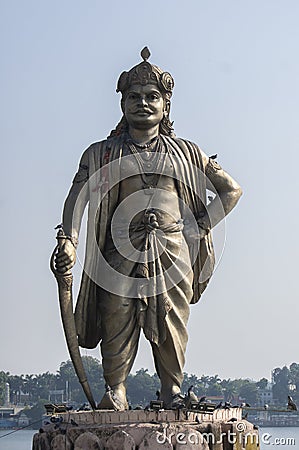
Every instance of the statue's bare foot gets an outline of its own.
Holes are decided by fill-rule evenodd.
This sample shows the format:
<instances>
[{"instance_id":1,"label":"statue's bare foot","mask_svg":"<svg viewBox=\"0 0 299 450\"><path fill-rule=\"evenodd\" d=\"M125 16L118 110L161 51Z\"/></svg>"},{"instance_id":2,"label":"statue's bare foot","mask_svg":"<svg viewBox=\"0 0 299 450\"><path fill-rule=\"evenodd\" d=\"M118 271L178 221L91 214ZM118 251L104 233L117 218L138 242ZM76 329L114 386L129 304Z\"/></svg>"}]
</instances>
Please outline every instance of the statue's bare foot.
<instances>
[{"instance_id":1,"label":"statue's bare foot","mask_svg":"<svg viewBox=\"0 0 299 450\"><path fill-rule=\"evenodd\" d=\"M184 401L185 397L181 394L180 388L181 387L177 385L172 383L165 383L165 384L161 386L161 391L160 400L162 400L164 404L165 409L178 409L185 408L185 405L186 406Z\"/></svg>"},{"instance_id":2,"label":"statue's bare foot","mask_svg":"<svg viewBox=\"0 0 299 450\"><path fill-rule=\"evenodd\" d=\"M180 393L179 393L172 395L172 399L171 401L167 406L166 404L166 409L181 409L186 407L185 400L184 402L185 397Z\"/></svg>"},{"instance_id":3,"label":"statue's bare foot","mask_svg":"<svg viewBox=\"0 0 299 450\"><path fill-rule=\"evenodd\" d=\"M116 386L113 389L108 386L107 385L106 392L100 402L97 406L98 409L112 409L116 411L123 411L128 409L128 403L126 397L126 390L124 386L125 385L120 384Z\"/></svg>"}]
</instances>

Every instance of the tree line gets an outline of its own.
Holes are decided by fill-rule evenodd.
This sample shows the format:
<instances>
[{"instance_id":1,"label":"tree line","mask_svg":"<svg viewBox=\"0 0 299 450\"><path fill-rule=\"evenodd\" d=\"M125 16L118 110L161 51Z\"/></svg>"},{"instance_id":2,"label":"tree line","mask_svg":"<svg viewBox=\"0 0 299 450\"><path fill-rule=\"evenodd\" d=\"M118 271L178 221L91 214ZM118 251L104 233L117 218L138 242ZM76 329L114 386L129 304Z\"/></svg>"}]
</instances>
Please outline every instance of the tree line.
<instances>
[{"instance_id":1,"label":"tree line","mask_svg":"<svg viewBox=\"0 0 299 450\"><path fill-rule=\"evenodd\" d=\"M48 400L50 391L65 390L65 399L78 405L83 404L86 400L71 361L61 362L59 369L56 373L47 372L40 374L13 375L8 372L0 371L0 405L4 405L5 397L5 383L9 383L10 389L10 400L12 404L17 403L21 393L26 394L26 404L31 405L39 403L44 403ZM221 379L218 375L208 376L204 375L200 376L185 373L181 391L186 393L191 384L198 397L204 396L211 397L223 397L225 401L235 401L239 399L253 406L257 404L259 392L268 386L268 380L263 378L258 381L247 379ZM140 369L134 374L130 374L127 381L127 391L130 404L134 407L138 405L144 407L152 400L156 398L156 392L159 388L160 384L157 374L150 375L147 369ZM299 363L292 363L289 367L275 368L272 372L272 390L274 402L278 405L285 406L288 394L292 396L295 401L299 402ZM96 400L100 400L105 390L105 382L101 363L98 359L90 356L83 356L83 361L93 394Z\"/></svg>"}]
</instances>

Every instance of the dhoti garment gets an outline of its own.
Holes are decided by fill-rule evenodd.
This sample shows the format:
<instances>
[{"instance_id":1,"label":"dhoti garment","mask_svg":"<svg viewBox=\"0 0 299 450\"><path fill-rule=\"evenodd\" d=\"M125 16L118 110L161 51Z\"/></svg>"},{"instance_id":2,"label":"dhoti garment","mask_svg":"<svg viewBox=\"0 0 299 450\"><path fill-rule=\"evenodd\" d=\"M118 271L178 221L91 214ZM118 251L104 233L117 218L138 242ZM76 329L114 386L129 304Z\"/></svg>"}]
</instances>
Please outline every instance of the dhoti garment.
<instances>
[{"instance_id":1,"label":"dhoti garment","mask_svg":"<svg viewBox=\"0 0 299 450\"><path fill-rule=\"evenodd\" d=\"M101 348L103 360L104 377L108 385L113 386L126 381L136 355L141 327L152 347L156 369L164 387L174 385L180 387L183 380L183 370L188 336L186 326L189 315L189 307L193 294L192 288L193 274L188 247L183 234L183 220L171 222L165 220L165 214L156 209L146 210L140 223L131 223L128 229L130 240L122 224L114 225L113 231L114 239L108 234L104 255L111 267L128 277L130 295L121 296L105 291L99 295L99 303L102 335Z\"/></svg>"}]
</instances>

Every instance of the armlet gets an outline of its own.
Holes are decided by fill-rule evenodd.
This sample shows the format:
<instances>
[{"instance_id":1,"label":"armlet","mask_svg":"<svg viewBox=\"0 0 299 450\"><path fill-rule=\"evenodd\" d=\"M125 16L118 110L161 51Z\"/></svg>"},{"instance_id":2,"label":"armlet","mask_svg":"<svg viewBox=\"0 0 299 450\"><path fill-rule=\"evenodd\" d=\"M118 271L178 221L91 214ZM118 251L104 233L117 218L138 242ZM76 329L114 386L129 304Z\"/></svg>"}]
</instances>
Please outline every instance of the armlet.
<instances>
[{"instance_id":1,"label":"armlet","mask_svg":"<svg viewBox=\"0 0 299 450\"><path fill-rule=\"evenodd\" d=\"M206 166L205 170L207 175L211 174L215 174L216 173L220 170L222 170L222 167L214 160L217 155L214 157L210 157L207 165Z\"/></svg>"}]
</instances>

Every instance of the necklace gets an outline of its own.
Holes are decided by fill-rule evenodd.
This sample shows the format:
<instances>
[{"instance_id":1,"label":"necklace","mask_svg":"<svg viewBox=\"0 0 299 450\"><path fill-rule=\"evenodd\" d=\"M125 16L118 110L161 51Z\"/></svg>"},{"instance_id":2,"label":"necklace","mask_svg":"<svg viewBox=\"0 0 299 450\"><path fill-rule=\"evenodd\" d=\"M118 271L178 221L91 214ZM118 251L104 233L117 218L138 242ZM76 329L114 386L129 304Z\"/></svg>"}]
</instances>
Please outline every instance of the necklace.
<instances>
[{"instance_id":1,"label":"necklace","mask_svg":"<svg viewBox=\"0 0 299 450\"><path fill-rule=\"evenodd\" d=\"M166 160L166 154L163 150L161 139L155 138L156 142L155 151L150 153L150 157L144 152L140 153L137 149L135 144L131 140L127 141L127 144L131 152L134 156L137 162L139 168L139 172L143 183L143 187L145 194L152 194L154 193L153 189L157 187L158 182L163 172Z\"/></svg>"},{"instance_id":2,"label":"necklace","mask_svg":"<svg viewBox=\"0 0 299 450\"><path fill-rule=\"evenodd\" d=\"M142 158L148 161L149 160L153 157L154 151L156 149L158 138L158 136L156 136L147 143L143 144L141 144L137 143L131 139L128 140L128 144L130 144L136 148L137 151L138 149Z\"/></svg>"},{"instance_id":3,"label":"necklace","mask_svg":"<svg viewBox=\"0 0 299 450\"><path fill-rule=\"evenodd\" d=\"M135 147L142 149L148 149L152 147L154 143L158 140L159 136L155 136L155 137L151 139L148 143L142 144L136 142L131 138L128 139L128 142L132 143Z\"/></svg>"}]
</instances>

